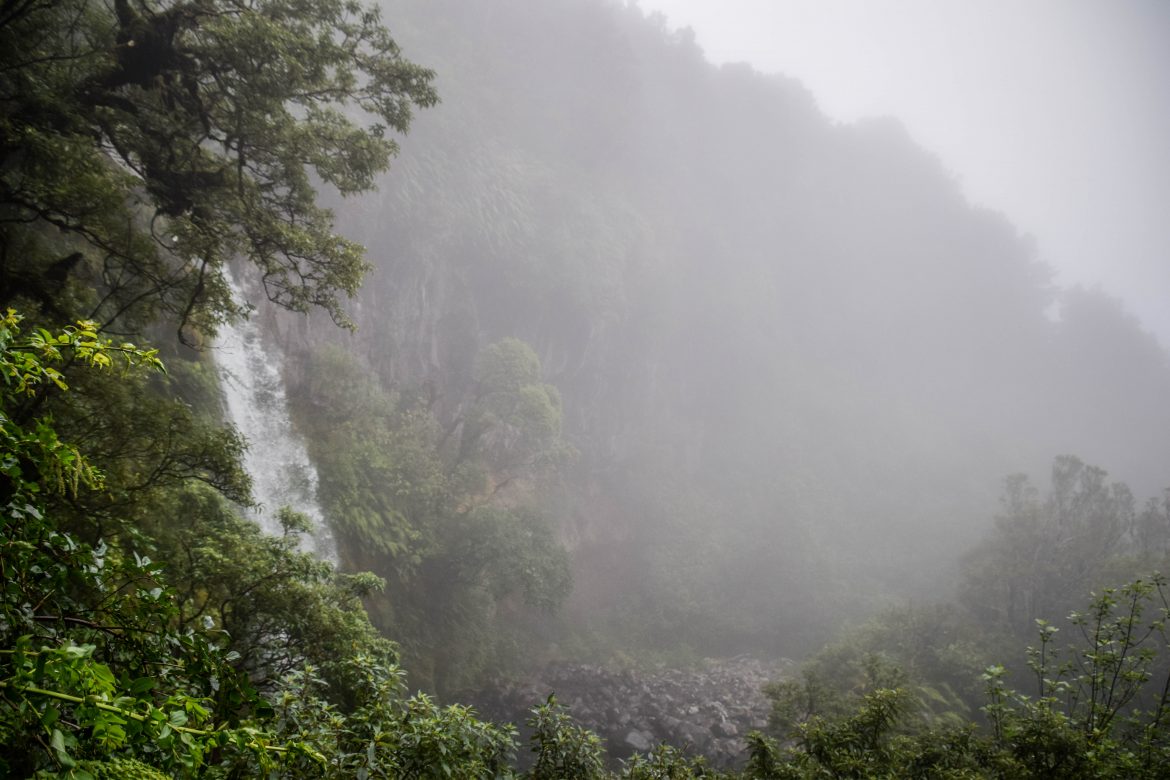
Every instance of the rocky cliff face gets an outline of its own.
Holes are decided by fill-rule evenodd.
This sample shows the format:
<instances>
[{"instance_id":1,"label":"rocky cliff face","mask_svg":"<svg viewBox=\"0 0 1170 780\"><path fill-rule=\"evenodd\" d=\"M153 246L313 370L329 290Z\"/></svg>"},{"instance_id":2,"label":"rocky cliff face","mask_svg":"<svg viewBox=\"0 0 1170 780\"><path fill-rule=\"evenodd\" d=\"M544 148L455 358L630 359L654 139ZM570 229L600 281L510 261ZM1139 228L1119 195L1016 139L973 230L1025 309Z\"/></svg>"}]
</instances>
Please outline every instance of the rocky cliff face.
<instances>
[{"instance_id":1,"label":"rocky cliff face","mask_svg":"<svg viewBox=\"0 0 1170 780\"><path fill-rule=\"evenodd\" d=\"M941 162L919 147L893 119L834 127L799 83L737 67L714 68L691 41L630 5L578 0L393 0L386 14L407 52L438 70L443 105L420 116L380 194L360 201L336 201L340 230L367 245L375 270L351 310L360 330L353 336L288 318L277 323L297 372L296 350L327 339L343 344L389 388L422 387L442 426L456 419L471 387L474 355L487 344L512 336L531 344L564 400L565 435L581 455L562 475L547 509L575 554L579 615L610 613L660 620L646 634L673 642L675 628L706 627L685 639L710 654L735 653L734 643L792 655L815 644L845 608L862 614L885 596L931 597L953 577L958 555L990 525L1001 480L1012 472L1042 473L1056 454L1074 452L1150 496L1170 474L1170 440L1150 433L1170 429L1170 361L1119 308L1093 292L1084 306L1065 295L1062 322L1047 315L1057 297L1034 245L1001 216L970 208Z\"/></svg>"}]
</instances>

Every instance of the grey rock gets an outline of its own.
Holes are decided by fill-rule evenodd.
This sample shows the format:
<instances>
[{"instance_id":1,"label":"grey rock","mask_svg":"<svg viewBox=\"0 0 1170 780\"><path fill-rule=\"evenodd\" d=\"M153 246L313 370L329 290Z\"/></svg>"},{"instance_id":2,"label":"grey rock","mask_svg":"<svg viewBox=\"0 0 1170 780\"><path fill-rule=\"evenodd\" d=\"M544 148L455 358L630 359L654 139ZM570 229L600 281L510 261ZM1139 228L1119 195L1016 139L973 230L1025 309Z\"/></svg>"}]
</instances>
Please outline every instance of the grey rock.
<instances>
[{"instance_id":1,"label":"grey rock","mask_svg":"<svg viewBox=\"0 0 1170 780\"><path fill-rule=\"evenodd\" d=\"M739 732L735 725L730 721L724 721L715 724L712 728L713 733L721 737L728 738L733 738L738 736Z\"/></svg>"},{"instance_id":2,"label":"grey rock","mask_svg":"<svg viewBox=\"0 0 1170 780\"><path fill-rule=\"evenodd\" d=\"M791 664L766 664L751 658L739 657L721 660L708 659L699 669L611 670L595 665L555 665L525 680L510 682L501 679L483 690L460 696L458 700L472 704L485 718L521 724L530 717L529 710L555 691L559 702L570 705L573 720L606 739L613 759L625 758L633 751L644 752L663 740L691 754L705 756L716 768L728 768L742 762L744 745L738 736L765 726L771 705L762 692L763 685L791 673Z\"/></svg>"},{"instance_id":3,"label":"grey rock","mask_svg":"<svg viewBox=\"0 0 1170 780\"><path fill-rule=\"evenodd\" d=\"M625 735L624 743L638 752L648 752L653 746L653 740L652 736L642 731L636 730L632 730Z\"/></svg>"}]
</instances>

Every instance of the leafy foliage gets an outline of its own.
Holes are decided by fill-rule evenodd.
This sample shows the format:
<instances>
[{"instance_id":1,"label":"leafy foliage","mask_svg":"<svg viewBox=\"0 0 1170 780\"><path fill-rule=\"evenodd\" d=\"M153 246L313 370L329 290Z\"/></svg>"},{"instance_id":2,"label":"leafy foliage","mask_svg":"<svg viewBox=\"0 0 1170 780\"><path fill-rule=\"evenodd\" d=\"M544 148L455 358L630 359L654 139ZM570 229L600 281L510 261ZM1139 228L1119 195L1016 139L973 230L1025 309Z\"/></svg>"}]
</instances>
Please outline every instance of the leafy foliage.
<instances>
[{"instance_id":1,"label":"leafy foliage","mask_svg":"<svg viewBox=\"0 0 1170 780\"><path fill-rule=\"evenodd\" d=\"M26 263L4 273L0 298L10 303L17 295L53 310L70 277L81 273L97 287L88 297L93 317L106 325L133 313L139 326L161 311L187 325L209 328L236 308L223 281L227 261L241 256L257 267L269 299L299 312L319 306L344 323L339 295L353 296L365 269L360 246L333 233L331 212L316 205L313 177L345 194L367 190L398 148L386 130L406 131L413 106L433 105L432 73L405 60L374 9L351 1L251 0L247 2L119 0L110 6L71 1L12 4L0 19L0 92L5 96L0 121L0 244L5 256L27 255Z\"/></svg>"},{"instance_id":2,"label":"leafy foliage","mask_svg":"<svg viewBox=\"0 0 1170 780\"><path fill-rule=\"evenodd\" d=\"M533 729L532 748L537 758L531 773L532 780L554 780L558 778L578 778L582 780L601 780L605 776L603 747L600 739L594 734L578 726L556 701L555 696L550 695L547 701L534 709L528 725Z\"/></svg>"},{"instance_id":3,"label":"leafy foliage","mask_svg":"<svg viewBox=\"0 0 1170 780\"><path fill-rule=\"evenodd\" d=\"M1170 647L1164 622L1170 614L1166 580L1158 576L1095 596L1087 613L1075 613L1070 620L1082 630L1078 641L1065 649L1056 647L1056 629L1040 620L1038 647L1029 649L1029 663L1038 687L1034 697L1007 687L1002 666L990 666L982 676L986 689L987 730L977 730L973 722L934 726L909 735L899 733L898 722L912 713L907 689L878 689L866 693L856 710L832 717L814 715L799 726L786 758L782 758L775 744L760 736L752 737L749 777L782 777L1109 778L1157 778L1170 771L1170 748L1165 729L1170 681Z\"/></svg>"},{"instance_id":4,"label":"leafy foliage","mask_svg":"<svg viewBox=\"0 0 1170 780\"><path fill-rule=\"evenodd\" d=\"M466 399L467 415L444 428L421 392L388 392L350 356L332 347L320 350L307 361L304 383L293 389L293 399L320 474L320 496L338 534L342 557L350 566L384 573L389 583L384 595L372 594L366 601L376 623L402 645L409 669L419 682L443 690L459 689L512 657L527 614L552 611L564 601L570 590L569 561L532 491L533 474L550 470L570 450L560 439L560 412L555 389L541 382L541 363L531 348L514 338L485 348L476 364L478 380Z\"/></svg>"},{"instance_id":5,"label":"leafy foliage","mask_svg":"<svg viewBox=\"0 0 1170 780\"><path fill-rule=\"evenodd\" d=\"M795 739L806 754L800 759L848 776L915 776L929 768L930 776L979 777L1157 777L1167 771L1167 745L1163 735L1170 678L1170 646L1164 625L1170 610L1163 576L1132 578L1140 566L1165 563L1160 550L1137 546L1150 528L1159 528L1162 505L1151 500L1139 516L1127 486L1107 483L1105 472L1064 456L1054 463L1052 492L1043 501L1023 476L1009 479L1003 502L1005 509L993 535L973 553L961 588L962 604L890 611L821 651L803 668L801 678L775 683L767 690L774 703L772 728ZM974 679L972 669L1021 636L1020 623L1030 618L1040 644L1028 649L1026 666L991 665L982 676L986 702L976 718L977 697L963 678ZM1041 619L1040 604L1072 605L1067 583L1099 583L1110 577L1131 577L1122 588L1104 588L1094 595L1088 610L1072 612L1063 623ZM884 692L897 691L902 710L879 720L884 743L857 743L855 735L876 733L853 719L884 712L873 708ZM1071 632L1074 641L1062 646L1062 631ZM1035 695L1019 691L1030 679Z\"/></svg>"},{"instance_id":6,"label":"leafy foliage","mask_svg":"<svg viewBox=\"0 0 1170 780\"><path fill-rule=\"evenodd\" d=\"M680 750L668 745L659 745L645 755L635 755L624 766L621 775L629 780L686 780L690 778L715 777L719 774L709 771L703 758L689 758Z\"/></svg>"},{"instance_id":7,"label":"leafy foliage","mask_svg":"<svg viewBox=\"0 0 1170 780\"><path fill-rule=\"evenodd\" d=\"M4 583L0 635L0 730L9 772L21 776L38 770L71 769L81 757L138 749L160 765L194 767L221 738L248 749L258 745L240 732L215 734L202 727L228 704L233 717L254 694L218 650L195 633L167 627L175 611L158 565L145 557L100 545L94 548L61 531L44 511L44 498L52 493L70 495L101 488L103 478L74 445L63 443L46 419L37 419L22 427L12 418L12 408L50 383L59 391L68 389L56 366L69 355L100 369L111 367L116 357L131 365L159 366L155 353L98 339L90 322L53 334L41 330L25 341L18 338L19 316L9 311L0 330L0 373L6 382L0 390L0 420L3 426L4 534L0 570Z\"/></svg>"},{"instance_id":8,"label":"leafy foliage","mask_svg":"<svg viewBox=\"0 0 1170 780\"><path fill-rule=\"evenodd\" d=\"M42 502L49 493L78 495L103 488L103 477L74 444L64 444L44 419L22 427L8 413L15 403L49 384L58 390L68 389L54 364L74 355L100 370L123 358L130 365L160 366L154 353L98 339L88 322L55 335L43 331L21 341L18 316L10 311L0 329L0 362L5 496L0 627L0 739L4 776L77 777L184 775L301 777L404 776L428 777L497 776L505 766L514 740L510 731L479 722L467 708L439 708L423 695L405 700L391 645L375 635L358 600L381 583L369 575L336 576L329 566L295 550L304 519L285 512L286 537L270 538L236 515L217 492L193 479L185 490L171 491L167 525L142 526L132 538L151 545L173 563L167 568L125 547L91 546L58 528Z\"/></svg>"},{"instance_id":9,"label":"leafy foliage","mask_svg":"<svg viewBox=\"0 0 1170 780\"><path fill-rule=\"evenodd\" d=\"M254 522L241 517L222 497L200 485L172 493L171 504L162 506L165 518L183 517L185 521L157 536L157 553L168 562L167 579L176 585L177 625L200 630L233 656L233 667L247 673L253 684L267 691L308 662L317 668L317 675L329 682L334 700L345 702L357 695L342 670L349 657L358 650L383 663L396 659L396 649L370 626L361 599L380 590L385 582L370 574L343 574L298 548L301 534L309 529L306 519L282 509L283 537L266 536Z\"/></svg>"},{"instance_id":10,"label":"leafy foliage","mask_svg":"<svg viewBox=\"0 0 1170 780\"><path fill-rule=\"evenodd\" d=\"M1070 456L1057 457L1052 469L1051 490L1043 500L1027 478L1020 474L1008 479L1001 502L1003 510L993 535L968 555L961 599L983 625L1021 637L1030 631L1034 620L1047 615L1064 613L1073 608L1072 594L1087 591L1109 575L1107 564L1128 548L1136 519L1135 500L1126 484L1108 482L1106 472Z\"/></svg>"},{"instance_id":11,"label":"leafy foliage","mask_svg":"<svg viewBox=\"0 0 1170 780\"><path fill-rule=\"evenodd\" d=\"M287 676L273 699L277 726L285 737L312 745L315 752L286 768L286 777L366 778L494 778L508 775L507 765L514 749L514 730L478 721L468 708L455 705L440 708L422 693L406 699L404 693L403 674L396 666L383 664L368 656L353 655L346 659L344 672L357 696L343 712L330 702L327 685L310 667Z\"/></svg>"},{"instance_id":12,"label":"leafy foliage","mask_svg":"<svg viewBox=\"0 0 1170 780\"><path fill-rule=\"evenodd\" d=\"M530 346L518 339L509 337L487 346L477 357L474 376L476 386L466 418L457 422L463 429L457 458L461 463L477 456L487 461L496 481L495 489L521 475L540 471L572 456L573 450L561 441L562 412L560 395L555 387L542 381L540 360Z\"/></svg>"},{"instance_id":13,"label":"leafy foliage","mask_svg":"<svg viewBox=\"0 0 1170 780\"><path fill-rule=\"evenodd\" d=\"M984 694L977 677L990 660L989 652L976 628L947 604L931 608L911 607L888 610L822 648L801 667L799 676L770 684L766 690L773 704L769 727L778 734L791 735L812 718L839 718L857 709L863 697L879 690L900 689L905 694L898 728L909 731L965 722L975 714Z\"/></svg>"}]
</instances>

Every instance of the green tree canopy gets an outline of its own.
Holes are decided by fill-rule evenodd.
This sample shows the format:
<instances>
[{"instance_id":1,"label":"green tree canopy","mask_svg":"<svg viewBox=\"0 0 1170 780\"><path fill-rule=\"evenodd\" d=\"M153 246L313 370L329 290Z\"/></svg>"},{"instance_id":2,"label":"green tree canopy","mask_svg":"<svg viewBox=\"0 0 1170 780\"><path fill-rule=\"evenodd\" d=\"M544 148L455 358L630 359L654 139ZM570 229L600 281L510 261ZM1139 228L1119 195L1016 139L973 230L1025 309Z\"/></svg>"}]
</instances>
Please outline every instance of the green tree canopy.
<instances>
[{"instance_id":1,"label":"green tree canopy","mask_svg":"<svg viewBox=\"0 0 1170 780\"><path fill-rule=\"evenodd\" d=\"M1024 474L1007 478L994 533L967 555L959 599L983 625L1021 637L1027 637L1037 618L1073 609L1075 595L1109 581L1108 563L1116 556L1131 549L1137 513L1134 496L1124 483L1109 481L1107 472L1068 455L1054 459L1050 489L1044 498ZM1146 518L1155 517L1153 508L1147 507Z\"/></svg>"},{"instance_id":2,"label":"green tree canopy","mask_svg":"<svg viewBox=\"0 0 1170 780\"><path fill-rule=\"evenodd\" d=\"M333 233L333 214L315 203L318 181L346 194L368 190L398 148L387 131L406 131L414 107L436 103L430 72L405 60L375 9L349 0L116 0L111 6L82 0L17 0L0 9L0 301L22 298L58 310L69 278L84 277L82 298L73 302L105 326L130 313L140 319L164 312L186 326L209 329L236 309L223 276L226 263L241 256L257 267L267 297L297 312L319 307L346 324L339 296L354 294L366 268L362 247Z\"/></svg>"}]
</instances>

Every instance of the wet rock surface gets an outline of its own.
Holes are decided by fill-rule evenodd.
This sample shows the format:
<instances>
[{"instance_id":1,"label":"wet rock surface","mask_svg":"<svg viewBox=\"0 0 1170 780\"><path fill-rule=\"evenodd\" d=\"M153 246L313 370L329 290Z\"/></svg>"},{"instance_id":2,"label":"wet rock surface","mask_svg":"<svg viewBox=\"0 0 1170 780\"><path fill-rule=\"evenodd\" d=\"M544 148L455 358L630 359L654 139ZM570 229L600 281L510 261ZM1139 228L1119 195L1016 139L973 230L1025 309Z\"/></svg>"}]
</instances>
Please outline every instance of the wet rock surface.
<instances>
[{"instance_id":1,"label":"wet rock surface","mask_svg":"<svg viewBox=\"0 0 1170 780\"><path fill-rule=\"evenodd\" d=\"M727 767L741 763L745 756L744 735L765 728L770 704L762 692L764 684L789 674L792 664L788 661L764 662L753 658L741 657L729 659L708 659L692 668L635 670L581 664L552 666L523 681L498 680L486 688L458 697L474 706L483 717L499 722L511 722L520 727L522 754L530 734L523 724L530 716L530 710L553 694L579 724L603 737L612 760L624 759L665 742L686 751L688 755L705 756L714 767Z\"/></svg>"}]
</instances>

